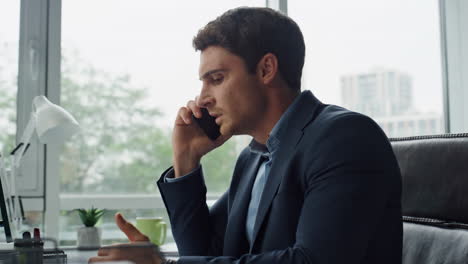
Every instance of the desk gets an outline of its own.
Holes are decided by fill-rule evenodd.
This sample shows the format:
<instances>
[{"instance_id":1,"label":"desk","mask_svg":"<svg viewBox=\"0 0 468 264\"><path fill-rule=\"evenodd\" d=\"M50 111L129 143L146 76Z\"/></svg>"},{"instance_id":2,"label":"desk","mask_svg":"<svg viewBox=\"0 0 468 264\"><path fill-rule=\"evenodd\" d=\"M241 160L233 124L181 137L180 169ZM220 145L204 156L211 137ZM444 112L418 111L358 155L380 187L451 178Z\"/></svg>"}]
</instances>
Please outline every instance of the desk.
<instances>
[{"instance_id":1,"label":"desk","mask_svg":"<svg viewBox=\"0 0 468 264\"><path fill-rule=\"evenodd\" d=\"M88 260L90 257L97 256L97 250L79 250L75 247L63 247L62 250L64 250L67 255L67 264L84 264L88 263ZM177 248L174 242L169 244L161 246L161 250L164 255L169 259L173 260L177 260L178 256ZM122 264L126 262L121 262Z\"/></svg>"},{"instance_id":2,"label":"desk","mask_svg":"<svg viewBox=\"0 0 468 264\"><path fill-rule=\"evenodd\" d=\"M63 250L67 256L66 257L66 263L64 258L44 258L44 264L60 264L64 263L71 264L84 264L88 263L88 259L92 257L97 256L97 249L89 250L82 250L75 247L61 247L60 250ZM170 244L161 247L161 251L166 258L173 260L178 260L178 255L177 248L174 242ZM0 250L0 263L14 263L14 260L18 257L15 252L11 250ZM122 264L128 262L115 262ZM27 264L33 264L32 262Z\"/></svg>"}]
</instances>

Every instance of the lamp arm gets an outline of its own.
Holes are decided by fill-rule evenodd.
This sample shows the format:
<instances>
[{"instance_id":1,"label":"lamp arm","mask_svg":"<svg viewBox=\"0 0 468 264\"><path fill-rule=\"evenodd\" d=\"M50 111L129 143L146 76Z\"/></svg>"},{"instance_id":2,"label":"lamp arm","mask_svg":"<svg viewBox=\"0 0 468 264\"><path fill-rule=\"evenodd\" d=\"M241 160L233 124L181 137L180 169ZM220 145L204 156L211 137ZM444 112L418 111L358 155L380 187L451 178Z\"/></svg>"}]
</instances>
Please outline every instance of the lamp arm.
<instances>
[{"instance_id":1,"label":"lamp arm","mask_svg":"<svg viewBox=\"0 0 468 264\"><path fill-rule=\"evenodd\" d=\"M19 168L21 160L27 150L29 146L29 143L34 132L36 124L36 114L33 112L31 112L31 115L26 127L21 137L20 142L18 145L12 153L14 157L14 164L15 168Z\"/></svg>"}]
</instances>

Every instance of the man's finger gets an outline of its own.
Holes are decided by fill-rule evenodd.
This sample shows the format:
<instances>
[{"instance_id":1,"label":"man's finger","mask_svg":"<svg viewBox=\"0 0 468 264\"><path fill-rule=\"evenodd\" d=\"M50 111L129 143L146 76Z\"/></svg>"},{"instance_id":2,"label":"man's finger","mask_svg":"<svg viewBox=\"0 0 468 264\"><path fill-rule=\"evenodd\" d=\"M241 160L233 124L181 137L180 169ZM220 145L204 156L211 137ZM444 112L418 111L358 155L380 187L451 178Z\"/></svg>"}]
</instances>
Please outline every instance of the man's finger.
<instances>
[{"instance_id":1,"label":"man's finger","mask_svg":"<svg viewBox=\"0 0 468 264\"><path fill-rule=\"evenodd\" d=\"M109 254L110 249L108 248L100 248L98 251L98 256L108 256Z\"/></svg>"},{"instance_id":2,"label":"man's finger","mask_svg":"<svg viewBox=\"0 0 468 264\"><path fill-rule=\"evenodd\" d=\"M187 108L189 108L195 116L195 117L200 118L202 117L202 113L200 107L197 106L195 102L196 101L190 100L187 104Z\"/></svg>"},{"instance_id":3,"label":"man's finger","mask_svg":"<svg viewBox=\"0 0 468 264\"><path fill-rule=\"evenodd\" d=\"M127 237L131 242L135 242L139 241L143 242L147 242L149 241L148 237L143 234L134 226L129 222L125 220L121 214L118 212L115 216L115 221L117 225L122 232L124 232Z\"/></svg>"},{"instance_id":4,"label":"man's finger","mask_svg":"<svg viewBox=\"0 0 468 264\"><path fill-rule=\"evenodd\" d=\"M188 110L190 109L186 107L182 107L179 109L178 116L183 122L184 125L187 125L191 124L192 121L191 116L192 112Z\"/></svg>"},{"instance_id":5,"label":"man's finger","mask_svg":"<svg viewBox=\"0 0 468 264\"><path fill-rule=\"evenodd\" d=\"M106 262L108 262L115 261L116 259L114 257L110 256L105 256L99 257L101 256L95 256L97 257L93 257L89 258L88 263Z\"/></svg>"}]
</instances>

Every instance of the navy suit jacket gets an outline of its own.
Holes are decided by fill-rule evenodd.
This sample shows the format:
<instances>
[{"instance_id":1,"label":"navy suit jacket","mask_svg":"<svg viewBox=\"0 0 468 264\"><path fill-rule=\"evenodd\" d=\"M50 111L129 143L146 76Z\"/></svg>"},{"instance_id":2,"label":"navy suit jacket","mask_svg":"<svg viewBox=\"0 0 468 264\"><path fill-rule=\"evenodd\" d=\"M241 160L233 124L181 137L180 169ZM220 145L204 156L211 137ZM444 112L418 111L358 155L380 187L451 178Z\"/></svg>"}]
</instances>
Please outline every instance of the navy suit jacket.
<instances>
[{"instance_id":1,"label":"navy suit jacket","mask_svg":"<svg viewBox=\"0 0 468 264\"><path fill-rule=\"evenodd\" d=\"M279 136L280 144L263 192L254 229L254 241L251 246L247 241L245 224L252 187L260 162L260 156L246 148L240 155L236 164L229 189L210 209L206 203L206 190L201 169L182 181L165 183L162 176L157 182L168 212L172 226L172 231L181 256L178 263L263 263L267 264L284 263L337 264L396 264L401 263L402 248L401 191L401 179L399 167L387 138L377 124L368 117L337 106L323 104L313 96L309 90L300 95L297 107L288 120L286 128Z\"/></svg>"}]
</instances>

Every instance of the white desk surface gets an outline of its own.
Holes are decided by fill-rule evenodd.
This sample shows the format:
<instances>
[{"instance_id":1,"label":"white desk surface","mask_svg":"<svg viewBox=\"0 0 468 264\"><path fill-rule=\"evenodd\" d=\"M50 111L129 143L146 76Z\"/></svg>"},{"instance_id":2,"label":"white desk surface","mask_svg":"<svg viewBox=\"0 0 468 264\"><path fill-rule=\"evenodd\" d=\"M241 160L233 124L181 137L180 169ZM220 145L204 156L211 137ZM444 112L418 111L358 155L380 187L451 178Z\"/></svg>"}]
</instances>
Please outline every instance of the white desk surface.
<instances>
[{"instance_id":1,"label":"white desk surface","mask_svg":"<svg viewBox=\"0 0 468 264\"><path fill-rule=\"evenodd\" d=\"M90 257L97 256L97 250L79 250L75 247L62 247L64 248L60 248L60 249L64 250L67 255L67 263L70 264L84 264L88 263L88 260ZM176 260L178 255L177 252L177 248L174 242L169 244L161 246L161 250L165 255L168 259L172 259ZM130 262L108 262L111 263L117 263L121 264L128 263Z\"/></svg>"}]
</instances>

